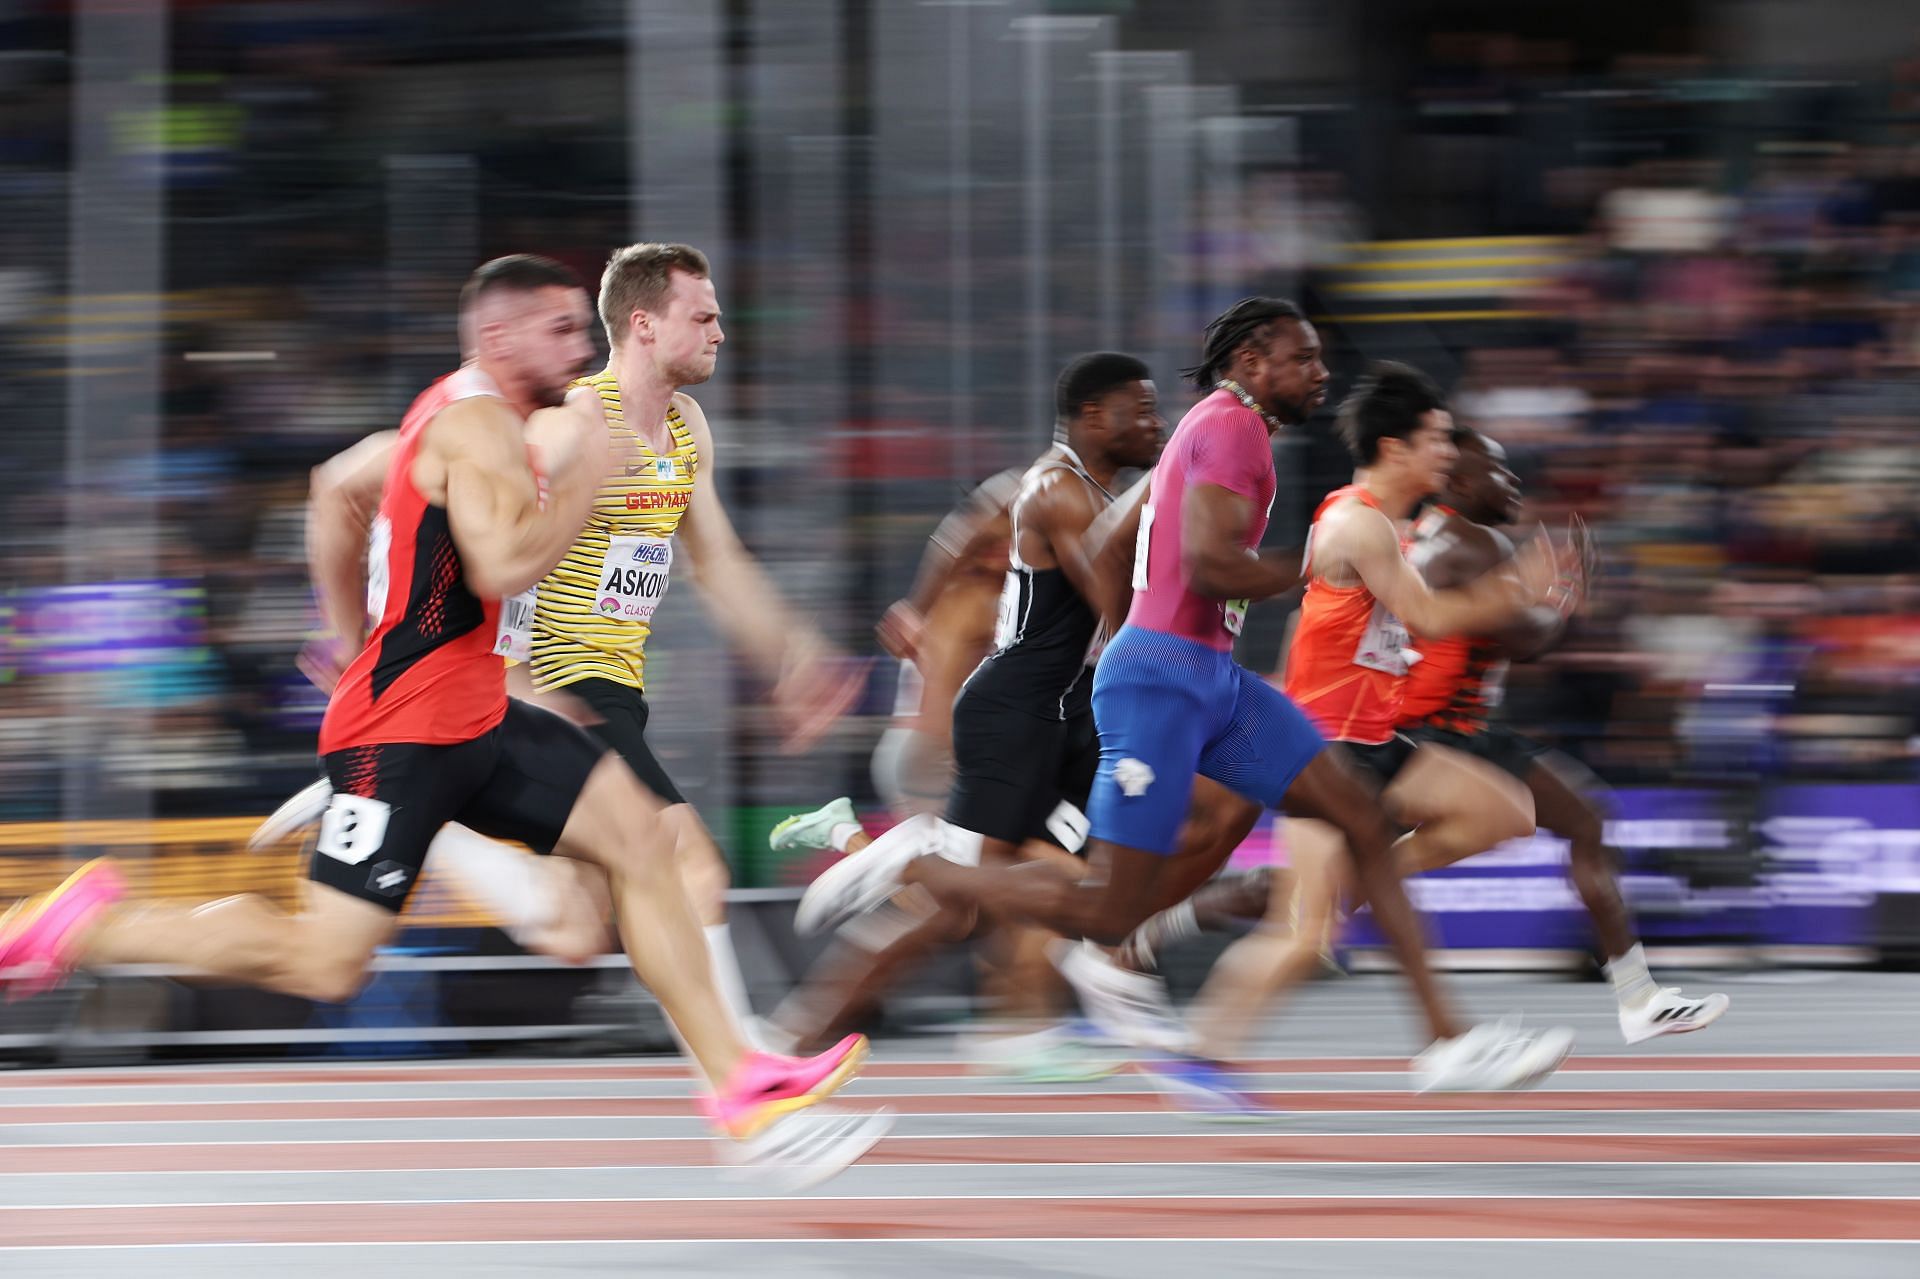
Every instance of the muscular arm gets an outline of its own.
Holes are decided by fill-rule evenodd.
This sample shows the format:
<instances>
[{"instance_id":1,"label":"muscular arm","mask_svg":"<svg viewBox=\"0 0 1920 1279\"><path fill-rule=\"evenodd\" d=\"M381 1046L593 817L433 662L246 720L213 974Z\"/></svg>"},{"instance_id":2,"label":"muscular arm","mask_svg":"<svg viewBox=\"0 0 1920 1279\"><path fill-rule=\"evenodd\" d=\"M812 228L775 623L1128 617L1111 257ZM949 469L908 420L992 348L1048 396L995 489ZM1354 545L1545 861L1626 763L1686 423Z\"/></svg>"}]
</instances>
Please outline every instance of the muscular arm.
<instances>
[{"instance_id":1,"label":"muscular arm","mask_svg":"<svg viewBox=\"0 0 1920 1279\"><path fill-rule=\"evenodd\" d=\"M947 515L928 540L912 587L904 602L923 616L943 591L956 567L980 555L996 534L994 521L1009 510L1018 493L1023 469L1015 468L995 475L977 487L960 505Z\"/></svg>"},{"instance_id":2,"label":"muscular arm","mask_svg":"<svg viewBox=\"0 0 1920 1279\"><path fill-rule=\"evenodd\" d=\"M364 639L366 551L370 525L377 509L398 437L396 430L373 434L313 470L306 519L306 556L321 615L334 636L356 646Z\"/></svg>"},{"instance_id":3,"label":"muscular arm","mask_svg":"<svg viewBox=\"0 0 1920 1279\"><path fill-rule=\"evenodd\" d=\"M1048 557L1060 567L1076 591L1113 630L1123 622L1131 598L1126 570L1103 569L1088 546L1091 528L1102 511L1085 484L1062 469L1047 472L1033 489L1022 494L1015 506L1021 542L1020 553L1027 562L1044 566Z\"/></svg>"},{"instance_id":4,"label":"muscular arm","mask_svg":"<svg viewBox=\"0 0 1920 1279\"><path fill-rule=\"evenodd\" d=\"M1506 537L1469 522L1457 521L1451 526L1456 538L1452 545L1432 558L1421 570L1428 585L1436 590L1451 589L1476 580L1505 562L1512 555L1512 544ZM1511 660L1528 661L1551 649L1563 635L1569 619L1567 614L1549 604L1537 603L1525 609L1517 619L1493 635Z\"/></svg>"},{"instance_id":5,"label":"muscular arm","mask_svg":"<svg viewBox=\"0 0 1920 1279\"><path fill-rule=\"evenodd\" d=\"M1406 560L1394 525L1383 513L1351 499L1324 515L1315 536L1315 557L1324 564L1349 566L1373 596L1415 633L1437 639L1463 633L1493 633L1510 624L1536 601L1522 581L1502 567L1456 587L1434 591Z\"/></svg>"},{"instance_id":6,"label":"muscular arm","mask_svg":"<svg viewBox=\"0 0 1920 1279\"><path fill-rule=\"evenodd\" d=\"M1242 546L1242 537L1253 515L1253 504L1247 497L1219 485L1197 484L1188 489L1182 504L1182 566L1189 588L1197 594L1217 599L1265 600L1288 592L1299 583L1300 557L1297 551L1255 552Z\"/></svg>"},{"instance_id":7,"label":"muscular arm","mask_svg":"<svg viewBox=\"0 0 1920 1279\"><path fill-rule=\"evenodd\" d=\"M432 493L437 486L420 480L423 465L444 467L445 507L469 588L483 598L505 598L535 585L559 562L584 525L593 498L606 474L608 450L606 424L596 396L575 394L564 408L542 412L570 415L553 421L574 440L567 463L550 474L546 505L541 504L521 422L504 403L486 396L455 402L427 427L426 456L416 464L416 481L424 492Z\"/></svg>"},{"instance_id":8,"label":"muscular arm","mask_svg":"<svg viewBox=\"0 0 1920 1279\"><path fill-rule=\"evenodd\" d=\"M676 395L676 401L695 438L700 462L690 504L679 525L679 541L689 557L692 576L716 623L768 678L777 678L801 658L819 653L826 645L815 629L790 609L766 573L741 542L729 518L715 483L716 460L710 428L700 408L689 398Z\"/></svg>"}]
</instances>

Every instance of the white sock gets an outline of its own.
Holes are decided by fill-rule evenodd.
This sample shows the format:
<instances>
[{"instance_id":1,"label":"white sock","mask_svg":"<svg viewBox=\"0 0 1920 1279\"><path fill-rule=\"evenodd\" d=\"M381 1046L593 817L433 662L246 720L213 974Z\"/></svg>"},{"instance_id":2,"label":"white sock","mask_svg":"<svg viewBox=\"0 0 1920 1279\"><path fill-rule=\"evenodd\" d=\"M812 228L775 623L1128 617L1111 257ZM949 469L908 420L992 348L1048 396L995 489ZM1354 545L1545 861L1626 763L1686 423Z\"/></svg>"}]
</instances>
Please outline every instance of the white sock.
<instances>
[{"instance_id":1,"label":"white sock","mask_svg":"<svg viewBox=\"0 0 1920 1279\"><path fill-rule=\"evenodd\" d=\"M453 880L460 891L489 912L501 928L517 938L527 931L551 925L557 916L561 902L550 877L544 875L533 854L501 844L459 824L448 824L430 841L427 856L429 866Z\"/></svg>"},{"instance_id":2,"label":"white sock","mask_svg":"<svg viewBox=\"0 0 1920 1279\"><path fill-rule=\"evenodd\" d=\"M857 822L837 823L830 829L829 844L837 852L845 853L849 844L854 837L864 834L864 828Z\"/></svg>"},{"instance_id":3,"label":"white sock","mask_svg":"<svg viewBox=\"0 0 1920 1279\"><path fill-rule=\"evenodd\" d=\"M1637 1007L1658 990L1647 966L1642 945L1636 943L1632 948L1606 965L1606 969L1619 1005L1624 1008Z\"/></svg>"},{"instance_id":4,"label":"white sock","mask_svg":"<svg viewBox=\"0 0 1920 1279\"><path fill-rule=\"evenodd\" d=\"M703 935L709 952L714 984L736 1027L752 1046L758 1046L751 1030L752 1009L727 922L704 926Z\"/></svg>"}]
</instances>

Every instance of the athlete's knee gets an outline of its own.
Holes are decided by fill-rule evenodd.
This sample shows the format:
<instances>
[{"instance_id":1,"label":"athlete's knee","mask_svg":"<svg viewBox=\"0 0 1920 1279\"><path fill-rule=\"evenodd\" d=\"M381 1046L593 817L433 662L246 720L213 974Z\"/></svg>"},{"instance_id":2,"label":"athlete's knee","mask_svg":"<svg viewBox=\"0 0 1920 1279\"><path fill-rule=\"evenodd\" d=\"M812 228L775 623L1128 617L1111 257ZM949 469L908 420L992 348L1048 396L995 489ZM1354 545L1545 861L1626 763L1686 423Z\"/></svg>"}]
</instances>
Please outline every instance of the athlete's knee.
<instances>
[{"instance_id":1,"label":"athlete's knee","mask_svg":"<svg viewBox=\"0 0 1920 1279\"><path fill-rule=\"evenodd\" d=\"M370 979L373 952L363 947L338 944L329 945L318 939L307 938L308 943L290 955L279 987L287 993L322 1003L345 1003L357 996Z\"/></svg>"}]
</instances>

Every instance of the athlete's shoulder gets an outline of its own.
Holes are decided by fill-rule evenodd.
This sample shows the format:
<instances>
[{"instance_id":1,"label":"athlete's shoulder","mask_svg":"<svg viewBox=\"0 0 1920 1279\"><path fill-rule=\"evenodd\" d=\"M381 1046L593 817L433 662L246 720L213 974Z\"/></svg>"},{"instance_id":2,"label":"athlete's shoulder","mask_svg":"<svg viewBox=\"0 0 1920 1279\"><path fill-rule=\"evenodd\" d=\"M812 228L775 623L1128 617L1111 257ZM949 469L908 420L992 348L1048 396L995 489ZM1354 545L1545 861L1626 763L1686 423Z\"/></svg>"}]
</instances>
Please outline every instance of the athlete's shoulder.
<instances>
[{"instance_id":1,"label":"athlete's shoulder","mask_svg":"<svg viewBox=\"0 0 1920 1279\"><path fill-rule=\"evenodd\" d=\"M675 392L670 398L668 406L668 415L670 427L675 417L682 424L702 453L709 451L711 446L711 428L704 411L695 399L685 392Z\"/></svg>"},{"instance_id":2,"label":"athlete's shoulder","mask_svg":"<svg viewBox=\"0 0 1920 1279\"><path fill-rule=\"evenodd\" d=\"M585 387L604 392L611 390L616 396L618 392L617 382L610 366L595 373L578 378L569 384L568 390Z\"/></svg>"}]
</instances>

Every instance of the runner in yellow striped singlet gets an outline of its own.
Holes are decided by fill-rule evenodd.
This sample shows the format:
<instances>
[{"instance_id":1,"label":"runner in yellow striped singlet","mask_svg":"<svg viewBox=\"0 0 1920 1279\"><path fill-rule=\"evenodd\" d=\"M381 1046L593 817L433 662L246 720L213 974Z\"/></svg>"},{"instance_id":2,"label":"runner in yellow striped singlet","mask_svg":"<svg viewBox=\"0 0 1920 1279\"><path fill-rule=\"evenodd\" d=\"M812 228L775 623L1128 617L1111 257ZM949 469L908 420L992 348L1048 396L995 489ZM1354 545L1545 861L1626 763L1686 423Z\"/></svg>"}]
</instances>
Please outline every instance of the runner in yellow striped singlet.
<instances>
[{"instance_id":1,"label":"runner in yellow striped singlet","mask_svg":"<svg viewBox=\"0 0 1920 1279\"><path fill-rule=\"evenodd\" d=\"M550 576L516 600L504 601L496 653L523 661L509 675L516 696L553 696L552 708L591 720L587 729L619 753L663 803L687 890L704 926L721 990L743 1016L749 1008L725 921L726 858L645 742L648 706L643 696L644 646L679 553L726 636L773 685L772 704L788 726L792 749L806 745L852 705L863 681L812 626L792 612L735 533L714 483L711 430L698 404L677 389L709 380L724 336L707 258L686 245L642 243L615 252L602 276L599 309L612 348L608 368L578 384L598 391L616 450L626 453L625 474L607 480L581 537ZM580 959L608 945L606 877L576 863L528 857L452 825L431 847L432 866L457 876L462 887L496 911L522 946L549 954ZM325 495L317 472L313 509L343 523L355 503ZM263 830L285 830L292 803Z\"/></svg>"},{"instance_id":2,"label":"runner in yellow striped singlet","mask_svg":"<svg viewBox=\"0 0 1920 1279\"><path fill-rule=\"evenodd\" d=\"M579 540L538 588L532 635L533 688L542 693L583 680L602 679L644 691L645 642L652 630L652 616L668 589L674 535L693 500L696 474L702 461L692 430L677 403L670 402L665 414L666 450L657 454L624 419L619 383L610 368L579 383L598 392L614 439L633 449L624 476L612 476L602 488Z\"/></svg>"}]
</instances>

